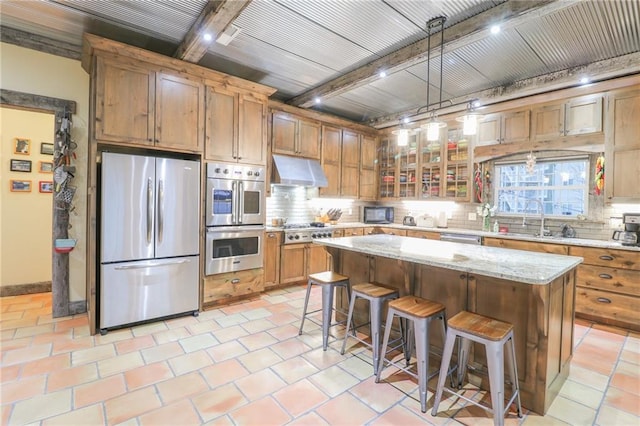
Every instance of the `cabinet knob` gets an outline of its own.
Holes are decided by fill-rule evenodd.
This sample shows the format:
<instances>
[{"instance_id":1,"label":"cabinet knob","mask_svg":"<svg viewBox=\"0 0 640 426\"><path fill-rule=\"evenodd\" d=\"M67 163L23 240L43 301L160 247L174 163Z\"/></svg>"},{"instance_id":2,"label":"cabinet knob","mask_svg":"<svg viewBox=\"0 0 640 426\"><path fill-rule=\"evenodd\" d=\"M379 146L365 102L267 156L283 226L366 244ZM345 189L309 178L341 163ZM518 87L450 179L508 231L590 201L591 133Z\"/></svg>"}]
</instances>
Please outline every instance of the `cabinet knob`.
<instances>
[{"instance_id":1,"label":"cabinet knob","mask_svg":"<svg viewBox=\"0 0 640 426\"><path fill-rule=\"evenodd\" d=\"M270 238L274 238L275 236L275 234L271 233L269 233L268 236Z\"/></svg>"},{"instance_id":2,"label":"cabinet knob","mask_svg":"<svg viewBox=\"0 0 640 426\"><path fill-rule=\"evenodd\" d=\"M238 284L240 281L241 280L237 278L230 281L232 282L230 283L234 284Z\"/></svg>"}]
</instances>

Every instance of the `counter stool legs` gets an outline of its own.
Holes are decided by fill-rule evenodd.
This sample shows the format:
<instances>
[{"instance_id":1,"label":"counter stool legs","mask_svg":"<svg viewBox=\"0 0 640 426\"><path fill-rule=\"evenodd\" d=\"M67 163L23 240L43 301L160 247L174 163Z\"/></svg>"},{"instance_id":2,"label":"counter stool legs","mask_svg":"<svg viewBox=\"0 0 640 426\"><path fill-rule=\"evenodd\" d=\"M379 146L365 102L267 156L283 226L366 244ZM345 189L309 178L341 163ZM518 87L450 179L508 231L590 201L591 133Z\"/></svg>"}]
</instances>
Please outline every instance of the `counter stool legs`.
<instances>
[{"instance_id":1,"label":"counter stool legs","mask_svg":"<svg viewBox=\"0 0 640 426\"><path fill-rule=\"evenodd\" d=\"M307 315L308 306L312 285L310 282L307 285L306 294L304 304L303 313L299 330L299 335L302 335L304 323Z\"/></svg>"},{"instance_id":2,"label":"counter stool legs","mask_svg":"<svg viewBox=\"0 0 640 426\"><path fill-rule=\"evenodd\" d=\"M332 285L322 285L322 328L323 346L323 350L327 351L328 343L329 329L331 325L331 322L333 310L334 286Z\"/></svg>"}]
</instances>

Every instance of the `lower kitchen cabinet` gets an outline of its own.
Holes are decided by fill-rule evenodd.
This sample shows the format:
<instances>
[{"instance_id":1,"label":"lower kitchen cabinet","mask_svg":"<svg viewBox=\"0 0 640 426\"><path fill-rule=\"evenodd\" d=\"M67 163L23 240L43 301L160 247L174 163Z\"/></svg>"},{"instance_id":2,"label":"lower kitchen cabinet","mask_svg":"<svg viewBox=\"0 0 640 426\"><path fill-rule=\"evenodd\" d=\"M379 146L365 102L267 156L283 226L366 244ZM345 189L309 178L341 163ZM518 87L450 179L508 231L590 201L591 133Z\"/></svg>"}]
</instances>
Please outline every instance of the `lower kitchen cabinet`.
<instances>
[{"instance_id":1,"label":"lower kitchen cabinet","mask_svg":"<svg viewBox=\"0 0 640 426\"><path fill-rule=\"evenodd\" d=\"M264 280L264 289L280 284L280 250L282 243L282 232L265 232L263 256Z\"/></svg>"},{"instance_id":2,"label":"lower kitchen cabinet","mask_svg":"<svg viewBox=\"0 0 640 426\"><path fill-rule=\"evenodd\" d=\"M330 270L329 255L323 246L312 244L290 244L281 246L280 271L280 283L283 284L306 281L309 274Z\"/></svg>"},{"instance_id":3,"label":"lower kitchen cabinet","mask_svg":"<svg viewBox=\"0 0 640 426\"><path fill-rule=\"evenodd\" d=\"M440 234L441 233L432 231L414 230L407 230L406 232L406 236L410 237L428 239L436 240L440 240Z\"/></svg>"},{"instance_id":4,"label":"lower kitchen cabinet","mask_svg":"<svg viewBox=\"0 0 640 426\"><path fill-rule=\"evenodd\" d=\"M584 257L584 261L577 269L576 308L576 316L603 323L640 331L640 252L570 246L569 255Z\"/></svg>"},{"instance_id":5,"label":"lower kitchen cabinet","mask_svg":"<svg viewBox=\"0 0 640 426\"><path fill-rule=\"evenodd\" d=\"M334 230L332 235L334 238L341 237L361 236L364 235L364 228L360 227L358 228L350 228L338 229Z\"/></svg>"},{"instance_id":6,"label":"lower kitchen cabinet","mask_svg":"<svg viewBox=\"0 0 640 426\"><path fill-rule=\"evenodd\" d=\"M263 268L253 269L206 276L204 280L203 299L203 305L212 304L219 301L239 296L242 296L254 293L258 293L264 290L264 272Z\"/></svg>"},{"instance_id":7,"label":"lower kitchen cabinet","mask_svg":"<svg viewBox=\"0 0 640 426\"><path fill-rule=\"evenodd\" d=\"M486 237L485 236L483 245L495 247L540 252L546 253L568 255L568 246L559 244L517 240Z\"/></svg>"},{"instance_id":8,"label":"lower kitchen cabinet","mask_svg":"<svg viewBox=\"0 0 640 426\"><path fill-rule=\"evenodd\" d=\"M374 227L365 227L363 231L364 235L385 234L401 236L407 236L407 230L395 228L378 226Z\"/></svg>"}]
</instances>

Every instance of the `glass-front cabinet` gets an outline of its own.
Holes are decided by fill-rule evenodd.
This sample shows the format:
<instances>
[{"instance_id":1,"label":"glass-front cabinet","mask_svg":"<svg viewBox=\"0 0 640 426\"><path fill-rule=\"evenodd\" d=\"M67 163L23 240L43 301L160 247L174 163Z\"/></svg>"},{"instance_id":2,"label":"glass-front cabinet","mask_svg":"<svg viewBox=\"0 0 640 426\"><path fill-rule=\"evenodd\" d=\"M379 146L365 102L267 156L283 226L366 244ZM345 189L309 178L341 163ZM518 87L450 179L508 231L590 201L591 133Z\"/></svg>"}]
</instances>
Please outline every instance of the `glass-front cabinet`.
<instances>
[{"instance_id":1,"label":"glass-front cabinet","mask_svg":"<svg viewBox=\"0 0 640 426\"><path fill-rule=\"evenodd\" d=\"M471 139L462 135L462 129L457 122L448 122L449 126L441 130L439 141L428 141L424 131L411 135L407 146L397 147L396 137L391 135L381 141L379 162L380 166L379 197L384 198L424 200L431 199L443 199L461 201L469 201L471 191Z\"/></svg>"},{"instance_id":2,"label":"glass-front cabinet","mask_svg":"<svg viewBox=\"0 0 640 426\"><path fill-rule=\"evenodd\" d=\"M379 152L379 171L380 175L379 182L379 198L393 198L397 197L397 193L395 189L397 170L396 156L397 158L395 138L390 136L381 140Z\"/></svg>"}]
</instances>

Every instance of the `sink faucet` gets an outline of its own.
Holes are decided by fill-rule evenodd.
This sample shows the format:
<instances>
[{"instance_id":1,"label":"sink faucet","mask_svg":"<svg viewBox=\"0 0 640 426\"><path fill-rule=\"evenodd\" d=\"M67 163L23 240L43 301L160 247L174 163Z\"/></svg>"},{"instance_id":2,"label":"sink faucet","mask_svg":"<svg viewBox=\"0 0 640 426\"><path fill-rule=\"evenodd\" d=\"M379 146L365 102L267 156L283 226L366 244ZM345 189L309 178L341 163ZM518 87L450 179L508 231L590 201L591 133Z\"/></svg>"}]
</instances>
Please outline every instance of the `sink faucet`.
<instances>
[{"instance_id":1,"label":"sink faucet","mask_svg":"<svg viewBox=\"0 0 640 426\"><path fill-rule=\"evenodd\" d=\"M545 236L544 221L544 211L542 202L538 199L526 199L524 207L524 213L522 225L524 227L527 225L526 220L527 216L527 212L526 208L530 202L534 202L539 206L540 212L540 221L541 219L539 236L541 237Z\"/></svg>"}]
</instances>

